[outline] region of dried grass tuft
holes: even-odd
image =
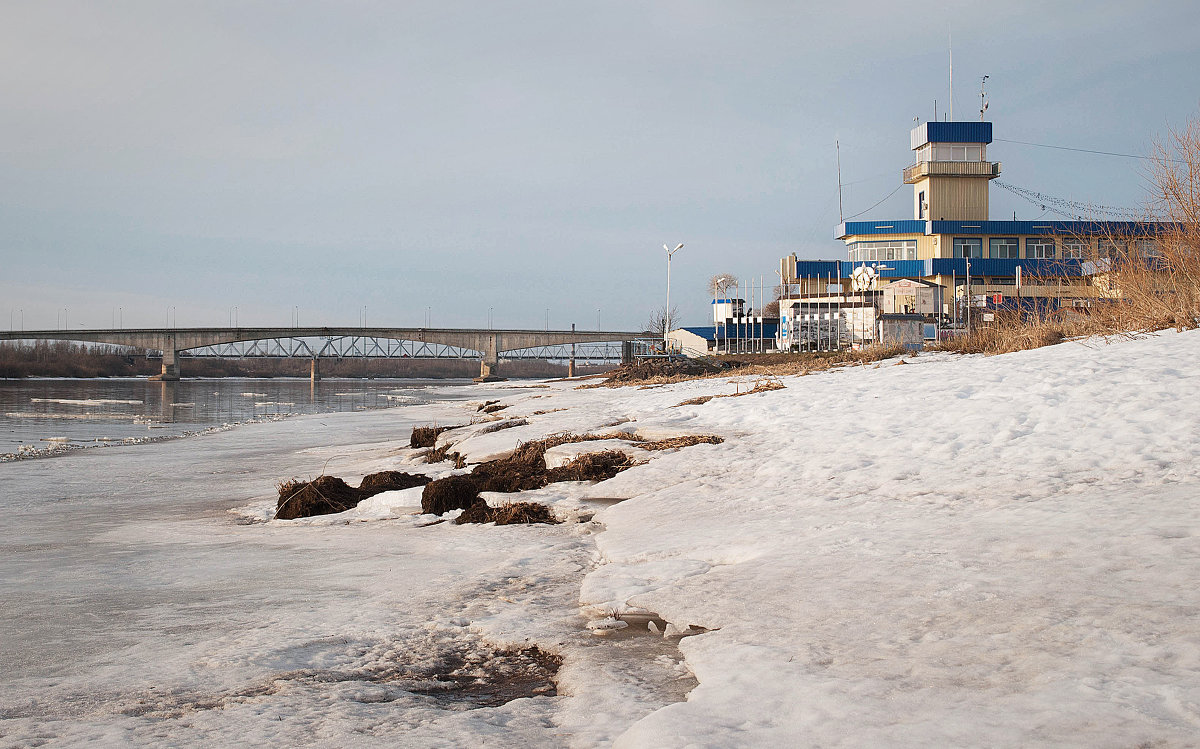
[[[458,426],[419,426],[413,428],[410,438],[410,448],[431,448],[436,445],[437,437],[443,432],[458,428]]]
[[[702,444],[722,444],[724,439],[715,435],[686,435],[660,440],[635,442],[636,446],[643,449],[653,451],[679,448]]]

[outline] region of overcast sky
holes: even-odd
[[[164,326],[171,306],[178,326],[227,324],[234,305],[241,324],[289,324],[297,306],[301,324],[356,324],[364,307],[370,325],[421,325],[429,307],[435,326],[486,326],[490,307],[497,327],[596,327],[639,329],[665,296],[665,244],[685,243],[672,265],[672,298],[687,324],[708,321],[705,281],[720,271],[773,283],[781,256],[845,259],[845,247],[833,238],[838,216],[835,140],[840,140],[847,218],[891,194],[912,158],[907,131],[947,106],[947,32],[953,33],[956,119],[977,119],[979,78],[986,73],[996,138],[1140,154],[1200,108],[1200,3],[1194,2],[618,2],[162,2],[7,2],[0,4],[0,310],[27,329],[71,326],[108,327],[119,309],[125,325]],[[1139,161],[996,142],[988,154],[1003,163],[1002,180],[1057,197],[1135,207],[1145,201],[1144,165]],[[992,186],[992,217],[1036,218],[1042,211]],[[912,218],[910,186],[859,218]]]

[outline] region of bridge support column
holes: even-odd
[[[310,368],[310,380],[315,383],[321,379],[319,363],[319,359],[314,357],[311,361]]]
[[[494,333],[485,337],[485,344],[483,348],[483,356],[481,362],[480,376],[474,382],[489,382],[502,381],[506,379],[500,376],[498,371],[499,367],[499,336]]]
[[[571,343],[570,358],[568,364],[568,370],[567,377],[571,378],[575,377],[576,371],[576,343]],[[572,323],[571,329],[573,334],[575,331],[575,323]]]
[[[180,380],[179,352],[168,346],[163,349],[162,368],[161,374],[151,377],[150,380],[169,381],[176,381]]]

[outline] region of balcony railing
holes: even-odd
[[[999,176],[1001,169],[1001,162],[975,161],[921,161],[903,169],[903,182],[912,183],[924,177],[931,176],[983,177],[993,178]]]

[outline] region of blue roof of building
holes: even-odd
[[[1112,234],[1118,236],[1154,236],[1170,228],[1172,224],[1168,222],[1140,221],[1073,221],[1069,220],[1039,221],[941,221],[895,220],[891,221],[856,221],[844,222],[835,229],[836,239],[844,239],[849,236],[915,234],[931,235],[938,234],[982,235],[1101,235]]]
[[[797,260],[795,264],[795,277],[813,279],[827,278],[831,281],[850,278],[855,268],[864,265],[874,267],[879,278],[924,278],[937,275],[967,275],[967,258],[935,258],[921,260],[853,262],[849,261]],[[1022,274],[1029,277],[1074,276],[1081,274],[1081,261],[1072,259],[1015,259],[971,258],[970,263],[972,275],[1009,277],[1015,276],[1018,265],[1022,268]]]
[[[777,319],[760,323],[735,324],[728,326],[728,331],[723,324],[704,326],[686,326],[681,329],[698,336],[707,341],[722,340],[734,340],[742,338],[772,338],[776,337],[779,325]]]
[[[975,143],[986,144],[992,142],[992,122],[961,121],[945,122],[932,121],[923,123],[912,130],[910,134],[911,149],[915,150],[928,143]]]

